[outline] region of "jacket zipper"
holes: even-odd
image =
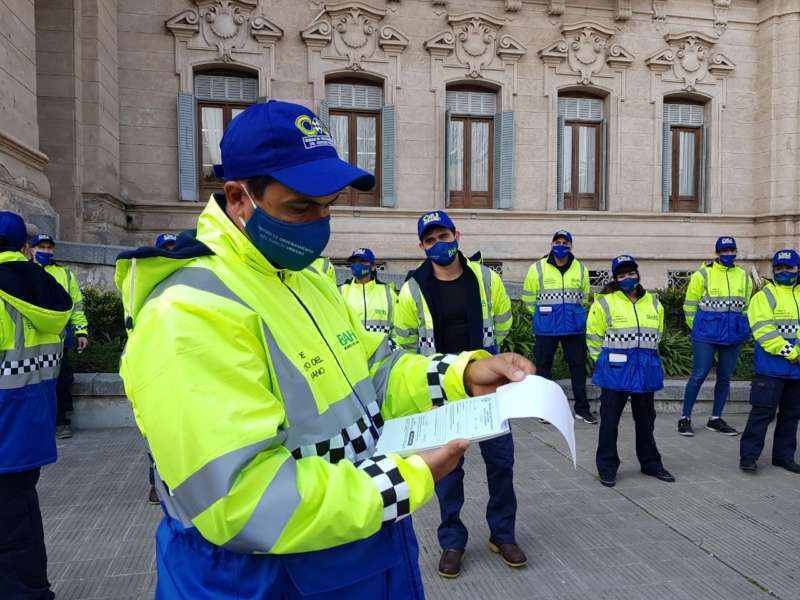
[[[339,369],[353,392],[370,424],[370,428],[373,432],[377,441],[378,433],[377,428],[368,410],[358,394],[335,353],[314,317],[305,304],[291,287],[285,282],[285,276],[283,272],[279,272],[278,277],[281,282],[301,306],[309,318],[333,357]]]
[[[638,317],[638,312],[636,308],[637,299],[636,301],[631,301],[632,303],[637,326],[637,349],[640,349],[641,345],[641,332],[640,323]]]
[[[728,273],[729,269],[727,267],[725,270],[727,287],[728,293],[728,311],[726,312],[730,313],[731,311],[731,305],[732,301],[731,297],[731,293],[729,277]]]
[[[364,314],[364,326],[366,330],[367,324],[367,311],[366,290],[366,285],[362,283],[362,294],[363,298]]]

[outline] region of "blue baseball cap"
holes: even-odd
[[[456,228],[454,223],[445,211],[438,210],[436,211],[431,211],[424,214],[418,219],[418,236],[421,241],[425,232],[425,231],[431,227],[443,227],[454,231]]]
[[[362,259],[367,261],[371,264],[374,264],[375,260],[375,256],[372,250],[368,248],[356,248],[352,253],[348,260],[350,262],[355,259]]]
[[[334,194],[350,185],[364,192],[371,190],[375,184],[375,176],[340,159],[327,126],[312,111],[301,105],[273,100],[266,103],[254,104],[233,119],[224,134],[220,144],[222,164],[214,166],[215,175],[228,181],[239,180],[268,175],[293,190],[307,196],[316,197]]]
[[[554,233],[552,240],[555,241],[557,238],[562,237],[566,239],[570,244],[573,242],[572,236],[569,231],[563,230],[559,230]]]
[[[780,250],[773,255],[772,266],[784,265],[792,267],[793,266],[800,266],[800,255],[792,248]]]
[[[175,234],[165,233],[158,236],[155,242],[155,248],[162,249],[166,244],[171,243],[177,243],[177,237]]]
[[[25,244],[27,236],[27,232],[24,221],[18,214],[7,211],[0,211],[0,251],[19,251]]]
[[[629,272],[633,270],[638,270],[638,265],[633,257],[629,255],[620,255],[612,260],[611,267],[612,275],[615,276],[622,272]]]
[[[724,236],[717,239],[715,246],[716,252],[726,249],[737,249],[736,241],[733,237],[729,236]]]
[[[55,241],[51,235],[45,234],[39,234],[30,239],[29,244],[32,247],[36,247],[41,243],[46,241],[51,243],[55,246]]]

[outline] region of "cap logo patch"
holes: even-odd
[[[353,255],[357,255],[364,254],[366,253],[366,249],[364,248],[356,248],[358,249],[354,250]]]
[[[309,149],[324,146],[336,147],[327,127],[316,117],[312,117],[304,114],[297,117],[295,121],[295,125],[300,132],[304,135],[303,140],[304,148]]]
[[[791,253],[787,251],[783,252],[778,253],[778,258],[781,259],[791,259],[792,257]]]
[[[422,218],[423,225],[427,225],[433,222],[437,222],[441,220],[440,213],[436,212],[426,214]]]
[[[624,255],[617,258],[617,262],[619,263],[624,262],[634,262],[631,256]]]

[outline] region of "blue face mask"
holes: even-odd
[[[254,212],[246,223],[240,218],[246,232],[254,246],[271,262],[277,267],[295,271],[299,271],[307,267],[320,256],[330,239],[330,216],[305,223],[289,223],[275,219],[256,205],[248,191],[244,188],[254,208]]]
[[[364,278],[371,274],[372,269],[371,265],[364,264],[360,263],[352,263],[350,268],[353,275],[355,279],[359,280]]]
[[[640,277],[635,277],[633,278],[627,278],[621,281],[618,281],[618,284],[621,290],[627,293],[632,292],[640,282]]]
[[[53,258],[53,253],[37,251],[34,255],[36,262],[42,266],[46,266],[52,262]]]
[[[735,261],[737,254],[728,254],[724,255],[719,255],[719,263],[726,267],[730,267],[734,266]]]
[[[454,240],[449,242],[438,242],[425,251],[427,256],[435,263],[441,266],[446,266],[452,263],[457,255],[458,249],[458,240]]]
[[[782,271],[774,274],[774,278],[777,283],[781,285],[796,285],[798,277],[798,272],[786,271]]]
[[[571,250],[569,246],[565,245],[554,245],[551,250],[553,254],[556,258],[564,258],[568,256]]]

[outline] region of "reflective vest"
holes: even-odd
[[[593,382],[602,388],[633,393],[655,392],[663,387],[663,371],[658,351],[658,347],[664,328],[664,311],[656,295],[647,292],[634,303],[621,290],[613,293],[597,296],[590,309],[587,324],[587,342],[590,354],[595,362]]]
[[[68,298],[50,277],[39,271],[43,279],[39,295],[46,295],[50,306],[58,305],[60,298],[54,298],[54,292],[63,295],[63,310],[35,305],[0,289],[0,473],[24,471],[54,462],[56,458],[55,429],[56,399],[56,385],[63,348],[61,334],[69,318],[71,305]],[[13,262],[27,263],[25,256],[18,252],[0,252],[0,265]],[[36,273],[32,273],[29,281],[24,283],[31,284]]]
[[[436,353],[433,320],[418,282],[412,277],[405,282],[400,292],[394,324],[394,341],[400,346],[426,356]],[[480,292],[483,326],[483,348],[491,353],[497,353],[502,343],[512,326],[511,304],[502,281],[497,273],[482,264],[467,259],[466,263],[480,283]]]
[[[53,276],[72,298],[73,306],[68,325],[69,333],[78,336],[88,336],[88,322],[84,312],[84,305],[83,298],[78,281],[70,269],[57,264],[50,264],[44,267],[46,272]]]
[[[704,265],[691,276],[687,289],[683,307],[687,324],[692,332],[692,339],[696,341],[723,345],[742,344],[750,338],[750,330],[748,325],[746,312],[752,293],[752,283],[750,277],[742,267],[734,267],[728,268],[715,261],[708,265]]]
[[[335,287],[337,284],[337,278],[335,268],[329,259],[324,257],[318,257],[308,268],[316,273],[323,274]]]
[[[373,279],[365,284],[361,284],[355,281],[348,282],[339,287],[341,293],[345,300],[354,312],[367,331],[378,332],[387,334],[391,332],[397,298],[397,294],[388,283],[377,282]]]
[[[534,335],[554,336],[585,334],[586,330],[586,308],[590,295],[589,276],[586,268],[578,259],[573,259],[571,265],[563,275],[557,267],[548,262],[547,256],[532,265],[529,269],[523,285],[522,300],[526,308],[533,314],[532,325]]]
[[[278,270],[256,250],[212,198],[199,218],[196,244],[206,250],[193,258],[152,256],[149,250],[120,255],[115,280],[122,294],[130,334],[120,369],[138,426],[148,443],[157,468],[156,487],[169,515],[222,549],[238,553],[303,553],[361,540],[415,511],[431,498],[434,486],[429,470],[420,457],[372,456],[385,419],[426,410],[436,403],[464,397],[463,372],[475,352],[429,358],[392,350],[386,336],[366,332],[326,277],[311,270]],[[438,385],[429,385],[432,372]],[[192,256],[186,247],[181,256]]]
[[[778,285],[773,282],[768,282],[763,289],[754,295],[748,309],[748,320],[755,342],[754,367],[757,374],[783,378],[800,379],[800,365],[790,362],[800,356],[800,350],[797,345],[800,322],[800,286],[792,286]]]

